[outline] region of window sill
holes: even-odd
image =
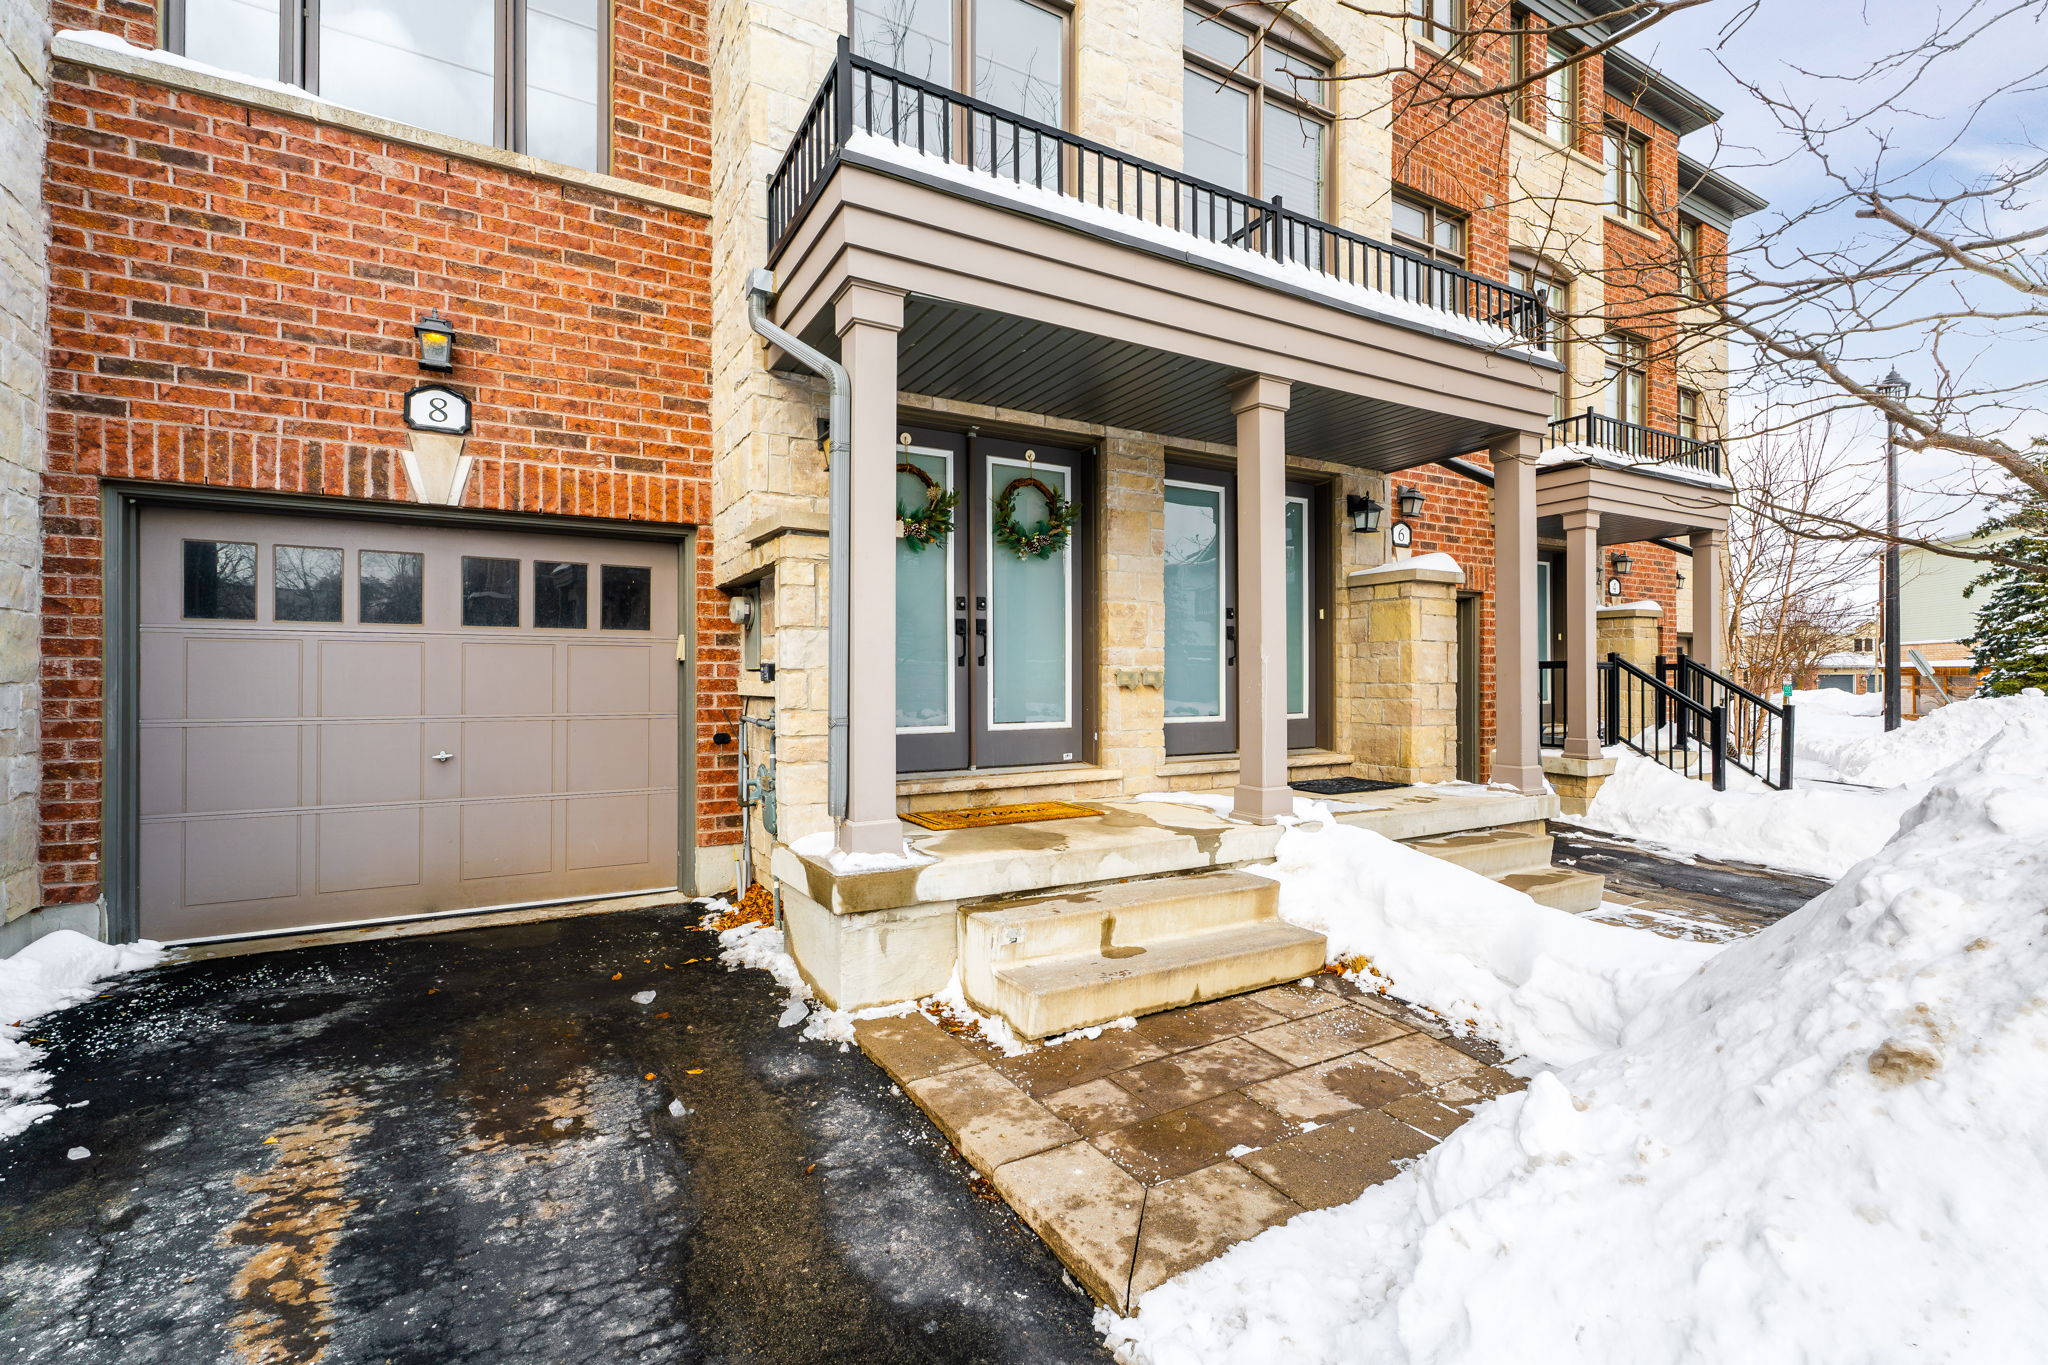
[[[575,186],[709,218],[708,200],[615,176],[591,171],[439,133],[326,102],[319,98],[204,71],[137,49],[122,50],[59,34],[52,39],[52,59],[163,85],[179,90],[353,131],[374,138],[439,153],[541,179]]]
[[[1518,119],[1510,119],[1510,126],[1516,134],[1552,152],[1561,153],[1585,169],[1604,176],[1605,168],[1601,162],[1572,146]]]
[[[1603,220],[1607,223],[1619,227],[1653,242],[1662,243],[1667,239],[1652,229],[1610,211],[1603,211]]]
[[[1430,40],[1409,35],[1409,67],[1420,75],[1427,67],[1446,67],[1474,81],[1483,79],[1478,70],[1464,61],[1452,55],[1449,51]],[[1429,59],[1426,63],[1421,58]]]

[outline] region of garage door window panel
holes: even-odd
[[[339,548],[278,545],[273,550],[273,591],[275,621],[338,622],[342,621],[344,554]]]
[[[189,540],[184,542],[183,615],[189,619],[255,620],[256,616],[256,547],[255,543]]]
[[[533,565],[534,599],[534,627],[544,629],[585,629],[587,625],[588,565],[580,563],[537,561]]]
[[[463,626],[468,627],[499,628],[519,626],[519,560],[463,556],[462,561],[463,595]]]
[[[601,628],[607,630],[647,631],[651,629],[651,595],[652,571],[647,567],[604,565],[601,578]]]
[[[364,625],[421,625],[424,618],[424,566],[422,554],[411,552],[364,550],[359,555],[358,619]]]

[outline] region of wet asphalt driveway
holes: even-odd
[[[1101,1361],[1088,1305],[1034,1234],[970,1183],[971,1171],[865,1057],[778,1029],[779,994],[764,973],[724,971],[689,908],[623,913],[173,965],[136,976],[41,1028],[62,1112],[0,1146],[0,1359],[15,1365],[358,1364],[569,1365],[574,1362],[944,1362],[948,1365]]]

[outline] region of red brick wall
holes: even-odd
[[[59,62],[51,89],[52,355],[49,473],[46,481],[44,885],[49,901],[83,901],[99,894],[103,674],[99,482],[102,476],[404,501],[399,395],[421,381],[411,324],[430,310],[451,318],[461,338],[451,383],[475,399],[470,507],[699,525],[699,842],[718,844],[738,838],[732,764],[717,761],[708,736],[734,723],[738,644],[709,578],[709,225],[695,213],[547,181]],[[617,0],[615,164],[653,171],[665,187],[703,194],[709,179],[702,1]],[[99,28],[149,42],[154,12],[130,0],[55,6],[58,25]]]
[[[1414,554],[1445,552],[1457,561],[1465,574],[1465,590],[1479,592],[1482,776],[1489,775],[1496,730],[1497,704],[1495,662],[1494,536],[1492,526],[1492,491],[1488,486],[1434,464],[1407,470],[1390,478],[1390,492],[1411,483],[1429,499],[1415,525]],[[1491,465],[1485,455],[1476,455],[1470,461],[1483,467]]]

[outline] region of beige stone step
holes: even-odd
[[[1270,920],[1277,916],[1277,882],[1247,872],[1215,872],[1141,880],[1054,895],[1004,901],[967,911],[963,923],[963,960],[990,968],[1045,957],[1124,949],[1157,940]]]
[[[1104,1023],[1129,1015],[1142,1015],[1258,989],[1307,976],[1323,967],[1328,949],[1324,936],[1274,919],[1151,942],[1141,947],[1034,959],[1001,966],[988,974],[985,995],[969,988],[968,997],[978,1008],[1000,1015],[1023,1037],[1038,1038]]]
[[[1553,841],[1541,822],[1528,822],[1494,829],[1469,831],[1405,841],[1409,846],[1490,878],[1498,878],[1513,873],[1540,872],[1550,867]]]
[[[1604,897],[1605,879],[1599,874],[1575,869],[1550,867],[1539,871],[1508,874],[1494,879],[1530,896],[1541,904],[1573,913],[1581,913],[1596,908]]]

